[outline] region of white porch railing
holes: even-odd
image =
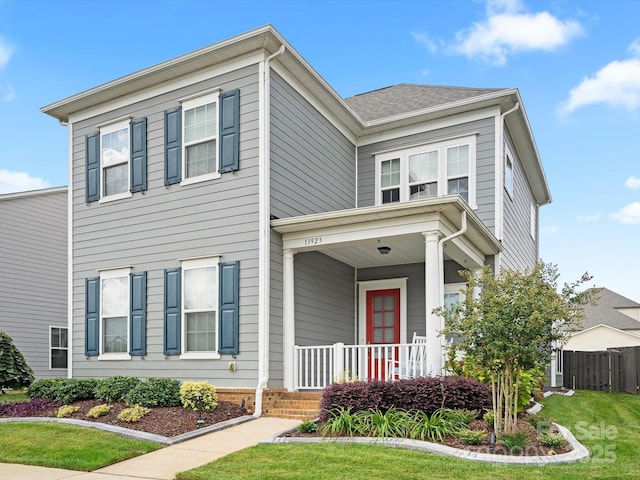
[[[346,345],[342,343],[337,343],[332,345],[318,346],[294,346],[294,390],[318,390],[323,389],[333,383],[348,380],[389,380],[405,378],[411,378],[427,375],[426,357],[424,348],[416,355],[416,344],[354,345]]]

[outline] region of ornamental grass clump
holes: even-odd
[[[180,388],[180,396],[183,407],[189,409],[196,411],[214,411],[217,406],[217,395],[215,386],[205,381],[186,381]]]

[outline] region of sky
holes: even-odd
[[[43,106],[142,69],[267,24],[272,24],[342,97],[401,83],[519,89],[554,200],[540,209],[540,255],[543,261],[559,265],[560,282],[577,280],[585,271],[594,276],[588,285],[604,286],[640,303],[640,0],[581,1],[435,0],[250,1],[158,0],[0,0],[0,193],[67,185],[67,129],[40,111]]]

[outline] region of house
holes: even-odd
[[[67,280],[68,252],[67,248],[68,214],[67,187],[60,187],[0,195],[0,330],[9,334],[38,379],[66,376],[68,361]]]
[[[257,415],[261,410],[262,393],[271,389],[320,390],[345,371],[362,379],[389,377],[388,363],[408,358],[414,331],[428,339],[424,372],[442,373],[442,321],[432,309],[459,301],[462,268],[477,272],[484,266],[516,268],[531,266],[538,260],[538,208],[552,200],[519,90],[397,85],[343,99],[272,26],[265,26],[66,98],[41,109],[69,128],[69,183],[72,187],[72,267],[69,280],[72,331],[70,376],[103,377],[117,374],[209,380],[222,390],[255,393]]]

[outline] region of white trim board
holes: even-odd
[[[379,280],[365,281],[358,282],[358,332],[358,345],[366,345],[366,292],[371,291],[389,289],[400,289],[400,343],[406,343],[407,336],[407,277],[400,278]]]

